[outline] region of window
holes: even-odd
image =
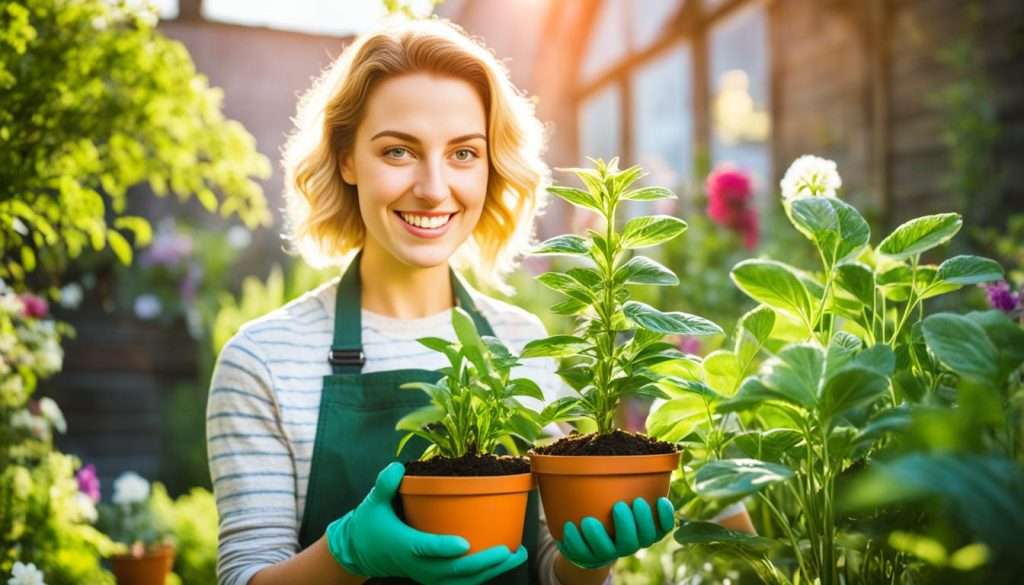
[[[595,79],[627,55],[628,41],[628,35],[625,26],[627,5],[625,0],[606,0],[601,6],[588,41],[584,59],[580,73],[582,81],[589,81]]]
[[[621,121],[622,101],[620,89],[617,85],[611,85],[584,102],[579,109],[580,149],[587,156],[608,160],[613,157],[620,155],[621,135]]]
[[[639,66],[632,76],[633,114],[632,122],[635,161],[643,166],[650,173],[649,180],[655,184],[676,186],[684,179],[689,179],[693,156],[692,88],[690,82],[692,76],[689,46],[684,43],[679,43],[666,52]]]

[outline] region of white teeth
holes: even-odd
[[[448,223],[452,215],[428,217],[401,212],[399,212],[402,219],[408,223],[415,226],[428,229],[436,229]]]

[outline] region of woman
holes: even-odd
[[[656,521],[648,508],[635,513],[616,541],[591,526],[581,542],[554,543],[533,500],[521,550],[500,547],[465,556],[468,545],[460,536],[424,534],[406,525],[391,505],[404,471],[394,460],[397,419],[426,400],[421,394],[398,389],[403,382],[436,379],[445,358],[418,345],[415,340],[426,335],[455,339],[449,314],[456,303],[473,315],[483,333],[494,334],[515,350],[546,333],[538,317],[465,286],[449,265],[472,271],[479,280],[499,286],[531,234],[535,214],[542,205],[547,170],[541,160],[542,129],[527,99],[516,91],[494,56],[448,23],[433,21],[398,25],[361,37],[348,47],[299,104],[298,128],[284,151],[291,244],[312,262],[338,262],[351,257],[343,276],[242,327],[221,352],[211,385],[207,433],[209,460],[220,514],[219,583],[229,585],[352,583],[396,577],[430,583],[602,583],[612,562],[663,536],[672,527],[671,508]],[[552,400],[561,389],[551,361],[533,360],[518,374],[534,378]]]

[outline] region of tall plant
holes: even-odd
[[[752,537],[700,522],[686,523],[676,532],[675,540],[689,546],[713,546],[749,558],[764,580],[771,582],[876,582],[902,579],[913,566],[913,555],[904,547],[873,539],[856,520],[837,511],[837,487],[855,469],[875,464],[875,459],[904,445],[899,431],[910,428],[920,404],[954,406],[959,399],[948,391],[948,373],[940,368],[926,322],[922,327],[923,301],[970,285],[1000,279],[1004,271],[995,261],[975,256],[954,256],[937,265],[921,262],[923,256],[953,238],[962,223],[957,213],[919,217],[900,226],[874,247],[870,247],[870,228],[857,210],[836,197],[841,180],[833,162],[806,156],[796,161],[783,180],[783,204],[792,225],[816,247],[821,270],[811,273],[769,258],[737,263],[731,274],[734,284],[761,305],[740,319],[733,346],[698,360],[669,363],[660,386],[673,397],[647,419],[652,435],[688,445],[694,455],[686,474],[675,486],[689,509],[714,508],[751,495],[764,512],[766,537]],[[779,565],[779,547],[792,562]],[[987,486],[999,492],[1006,489],[997,482]]]
[[[562,255],[577,258],[581,265],[562,272],[548,272],[537,277],[541,283],[567,298],[551,308],[553,312],[578,318],[577,335],[557,335],[527,343],[522,358],[544,357],[569,358],[559,374],[578,394],[557,400],[545,410],[550,419],[585,418],[596,422],[598,435],[615,431],[615,412],[623,395],[666,396],[656,383],[653,365],[682,357],[674,345],[661,341],[666,334],[703,336],[723,333],[717,325],[699,316],[678,312],[663,312],[647,304],[630,299],[630,285],[678,286],[679,280],[671,270],[652,259],[632,252],[670,241],[685,232],[687,224],[677,217],[666,215],[641,216],[630,219],[620,227],[616,216],[625,201],[652,201],[676,197],[669,189],[657,186],[631,188],[643,173],[637,165],[620,171],[617,158],[607,163],[596,159],[594,168],[572,169],[586,189],[554,185],[548,191],[578,207],[598,214],[604,225],[600,230],[589,229],[585,236],[571,234],[557,236],[546,241],[532,252],[536,255]]]

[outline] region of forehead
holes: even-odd
[[[383,130],[395,130],[411,134],[425,142],[436,140],[442,142],[454,137],[472,133],[486,134],[487,123],[483,100],[471,84],[461,79],[424,73],[415,73],[390,78],[378,83],[370,93],[362,122],[357,132],[359,138],[368,138]]]

